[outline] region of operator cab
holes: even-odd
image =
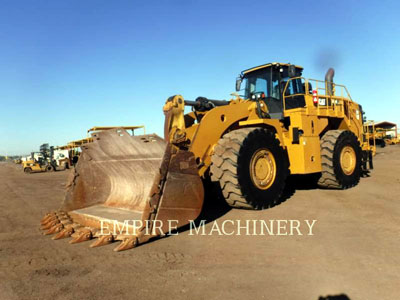
[[[267,106],[269,113],[269,117],[282,120],[284,107],[283,104],[283,95],[286,84],[287,86],[285,92],[286,99],[285,106],[286,110],[305,106],[304,92],[304,85],[301,78],[289,79],[296,77],[301,77],[303,69],[302,67],[289,64],[272,63],[248,69],[242,72],[236,82],[236,91],[242,91],[242,97],[256,101],[263,101]]]

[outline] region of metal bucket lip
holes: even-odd
[[[112,230],[112,235],[121,235],[125,234],[134,236],[138,235],[138,230],[142,227],[137,224],[133,227],[133,223],[139,221],[144,225],[143,216],[146,211],[135,211],[122,208],[112,207],[104,205],[96,205],[75,210],[68,213],[74,222],[93,228],[97,229],[97,235],[100,236],[109,234],[110,227]],[[114,232],[118,229],[125,229],[129,232]]]

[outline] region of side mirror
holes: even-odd
[[[240,91],[240,89],[242,81],[242,77],[238,77],[236,80],[236,91]]]
[[[288,70],[288,74],[290,78],[291,76],[291,78],[296,76],[296,69],[294,65],[289,65]]]

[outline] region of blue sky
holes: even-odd
[[[188,100],[201,96],[217,99],[228,99],[234,90],[235,78],[241,70],[272,61],[289,62],[303,66],[305,77],[322,79],[328,67],[336,68],[335,81],[346,85],[355,101],[363,105],[369,119],[386,120],[400,123],[400,106],[398,97],[400,61],[400,4],[396,1],[193,1],[100,1],[49,0],[15,1],[2,0],[0,15],[0,154],[22,154],[38,150],[40,144],[62,145],[72,140],[85,137],[88,127],[105,125],[146,125],[146,131],[162,134],[164,117],[162,111],[163,104],[170,95],[181,94]]]

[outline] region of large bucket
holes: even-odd
[[[193,154],[189,151],[179,150],[155,134],[151,135],[132,136],[126,131],[122,129],[113,129],[93,134],[93,142],[82,147],[82,153],[68,184],[68,188],[64,203],[59,211],[47,214],[42,220],[42,229],[46,230],[46,234],[56,234],[52,239],[57,239],[72,236],[71,244],[97,238],[90,246],[94,247],[110,243],[119,240],[123,242],[114,250],[119,251],[134,247],[156,236],[162,236],[177,228],[181,227],[196,219],[201,211],[204,195],[202,182],[197,172],[197,165]]]

